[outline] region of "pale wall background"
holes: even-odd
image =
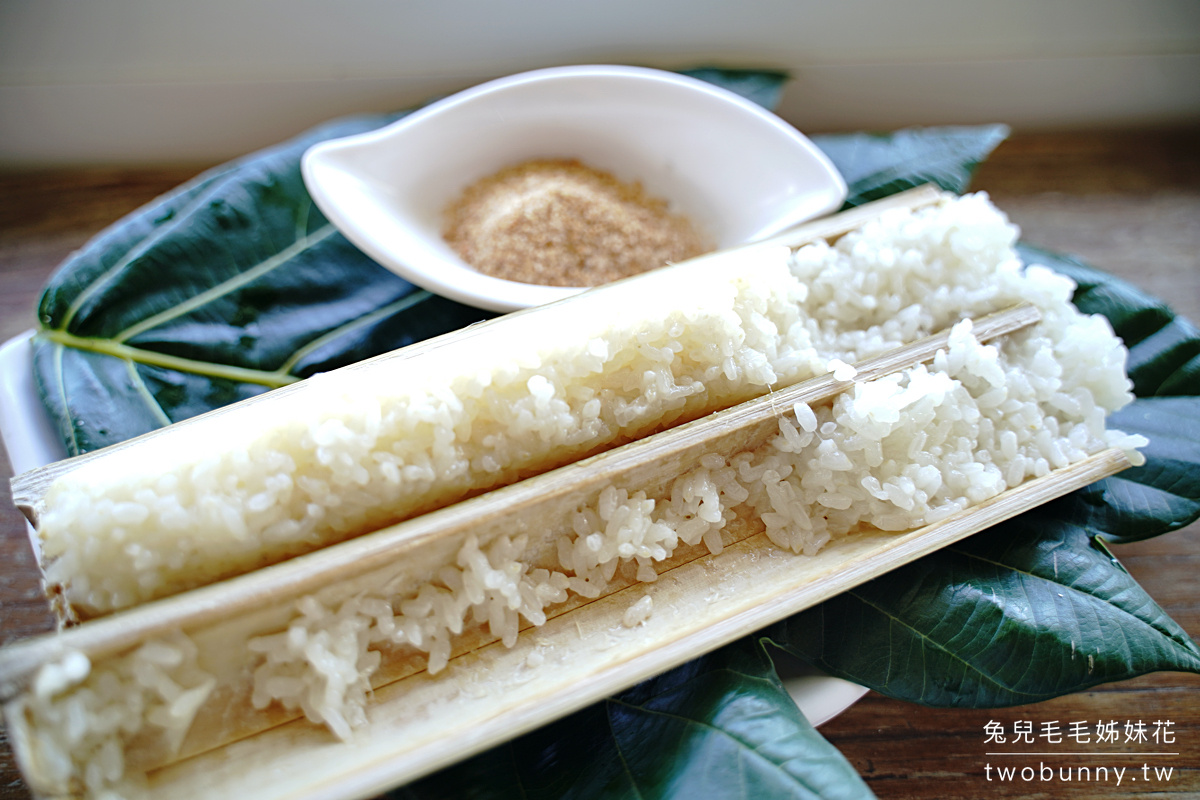
[[[0,164],[211,162],[274,143],[320,121],[349,112],[393,110],[512,71],[569,63],[614,62],[676,68],[705,64],[783,68],[794,74],[780,112],[805,132],[1000,121],[1025,129],[1163,124],[1200,120],[1200,0],[725,0],[606,0],[600,1],[384,0],[0,0]]]

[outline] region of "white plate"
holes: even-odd
[[[59,437],[51,418],[41,401],[34,378],[31,339],[33,332],[28,330],[0,346],[0,433],[6,446],[14,475],[67,457],[67,452]]]
[[[577,159],[627,182],[639,181],[650,195],[667,199],[672,209],[687,216],[722,249],[766,238],[802,222],[838,210],[847,195],[846,184],[830,160],[809,139],[775,115],[739,95],[700,80],[660,70],[612,65],[584,65],[533,70],[488,82],[438,101],[379,130],[315,144],[301,159],[305,184],[322,213],[353,243],[385,267],[433,293],[489,310],[508,311],[551,302],[583,290],[515,282],[486,275],[467,265],[442,238],[442,211],[467,186],[507,166],[538,158]]]
[[[41,401],[33,375],[33,361],[30,340],[33,332],[26,332],[0,346],[0,433],[6,446],[15,475],[60,459],[67,455],[49,415]],[[819,725],[835,717],[860,699],[869,690],[854,683],[831,677],[790,658],[778,658],[776,662],[788,690],[807,719],[814,725]],[[27,525],[33,542],[33,529]]]

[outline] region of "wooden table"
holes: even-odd
[[[1200,797],[1200,675],[1160,673],[1031,706],[999,710],[947,710],[922,708],[873,693],[821,729],[825,736],[846,755],[880,798],[1070,797],[1091,798]],[[973,188],[984,189],[1021,226],[1027,241],[1074,253],[1168,301],[1181,314],[1200,322],[1200,128],[1153,131],[1016,135],[980,169]],[[57,263],[101,228],[199,171],[199,166],[162,168],[119,168],[0,172],[0,342],[34,325],[40,288]],[[995,720],[1011,731],[1014,721],[1067,725],[1079,721],[1172,721],[1176,739],[1172,757],[1132,757],[1108,766],[1128,768],[1121,783],[1065,781],[1059,771],[1053,779],[1000,782],[996,760],[987,756],[985,725]],[[1200,638],[1200,523],[1148,542],[1115,548],[1117,556],[1166,611],[1195,638]],[[0,643],[52,629],[52,621],[42,601],[23,520],[13,508],[6,480],[0,488]],[[0,743],[0,800],[28,799],[5,742]],[[1053,755],[1027,763],[1074,771],[1089,762],[1062,756],[1071,748],[1064,745]],[[1155,779],[1154,767],[1173,767],[1170,780]],[[0,474],[12,475],[6,456],[0,456]]]

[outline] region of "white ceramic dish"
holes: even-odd
[[[61,441],[50,416],[42,403],[35,383],[30,331],[13,338],[0,347],[0,429],[14,475],[67,457],[67,452]]]
[[[501,168],[535,158],[574,158],[627,182],[640,181],[648,193],[665,199],[723,248],[761,239],[841,207],[848,189],[835,167],[811,141],[776,116],[740,96],[698,80],[661,70],[601,65],[541,69],[491,81],[432,104],[380,130],[317,144],[303,156],[304,181],[319,208],[346,237],[377,261],[413,283],[441,295],[489,310],[508,311],[558,300],[582,289],[522,284],[487,276],[466,265],[441,238],[443,210],[467,186]]]
[[[66,452],[40,399],[33,376],[33,361],[30,343],[31,331],[5,342],[0,348],[0,432],[15,473],[23,472],[66,457]],[[828,676],[789,659],[779,659],[779,664],[785,685],[807,719],[814,725],[819,725],[840,714],[864,695],[867,689],[856,684]]]

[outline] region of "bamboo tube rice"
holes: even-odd
[[[1103,318],[1082,315],[1069,303],[1074,284],[1042,267],[1021,265],[1013,250],[1017,230],[980,194],[920,209],[889,211],[837,240],[798,248],[753,247],[633,278],[562,304],[507,317],[404,359],[383,358],[311,380],[292,391],[156,435],[61,475],[48,493],[40,527],[48,576],[86,613],[101,613],[334,542],[769,390],[826,372],[848,381],[857,362],[945,328],[954,329],[932,362],[855,385],[823,405],[797,404],[779,416],[779,433],[752,450],[706,454],[663,487],[608,485],[560,519],[539,519],[539,530],[467,530],[438,564],[395,563],[346,584],[299,596],[271,627],[229,638],[204,631],[161,638],[93,666],[81,652],[43,667],[9,719],[24,763],[35,765],[41,791],[136,797],[142,784],[140,746],[175,752],[199,716],[222,719],[283,707],[349,741],[368,720],[373,688],[392,660],[420,654],[430,675],[447,668],[458,637],[481,632],[512,647],[522,625],[542,626],[570,596],[602,597],[614,584],[651,583],[675,552],[692,546],[720,554],[725,532],[749,521],[767,534],[763,559],[812,556],[835,538],[863,530],[907,531],[932,523],[1109,447],[1121,447],[1136,465],[1144,438],[1106,429],[1105,416],[1132,399],[1123,346]],[[970,320],[1023,300],[1037,305],[1043,321],[986,346],[975,338]],[[647,592],[627,605],[622,625],[641,627],[659,613]],[[232,698],[253,709],[221,707]]]
[[[1017,344],[982,345],[973,335],[970,319],[954,325],[947,346],[933,361],[853,386],[830,402],[811,407],[800,402],[779,417],[779,433],[760,446],[726,456],[710,452],[658,493],[608,485],[594,502],[581,505],[557,540],[556,562],[547,566],[531,555],[526,535],[502,535],[482,544],[472,535],[434,578],[424,583],[396,582],[365,590],[334,604],[306,597],[287,630],[251,641],[250,648],[264,656],[254,675],[254,703],[261,708],[276,700],[348,740],[351,729],[365,719],[371,677],[380,664],[378,649],[401,643],[427,654],[430,674],[444,670],[451,656],[453,637],[477,621],[510,648],[515,644],[522,622],[543,626],[551,609],[572,595],[600,598],[621,571],[646,584],[657,580],[657,567],[682,548],[702,546],[713,556],[723,552],[723,532],[737,521],[750,526],[759,521],[773,546],[796,555],[814,555],[833,539],[859,530],[908,531],[936,522],[1109,447],[1123,448],[1133,464],[1143,462],[1136,450],[1146,439],[1105,429],[1102,415],[1092,410],[1074,423],[1062,422],[1051,406],[1062,387],[1048,363],[1037,358],[1047,342],[1039,336]],[[629,608],[623,624],[634,628],[653,612],[648,595]]]
[[[1056,462],[1054,441],[1084,423],[1095,441],[1103,440],[1103,418],[1132,399],[1124,368],[1125,350],[1102,318],[1086,318],[1070,305],[1072,282],[1042,267],[1022,267],[1013,250],[1017,231],[983,195],[972,195],[922,209],[889,211],[833,243],[818,242],[796,250],[764,244],[706,257],[595,290],[565,303],[505,317],[401,357],[386,357],[312,378],[263,402],[254,401],[161,432],[59,475],[46,492],[38,526],[46,582],[80,618],[94,617],[274,563],[551,468],[888,349],[1022,300],[1035,302],[1045,317],[1035,330],[1013,338],[1028,350],[1029,375],[1050,395],[1029,422],[1048,431],[1022,443],[1021,475],[1032,475]],[[1004,389],[987,401],[1005,403]]]
[[[617,586],[654,582],[680,550],[699,547],[717,557],[728,534],[737,543],[747,530],[763,529],[770,543],[756,563],[818,553],[831,541],[866,529],[909,530],[945,519],[1050,469],[1083,461],[1087,453],[1110,444],[1131,448],[1144,442],[1082,422],[1048,440],[1030,415],[1044,409],[1057,390],[1049,373],[1023,380],[1030,352],[1008,342],[984,345],[974,338],[970,319],[957,324],[929,366],[921,364],[852,386],[831,401],[779,410],[777,434],[751,449],[707,453],[690,469],[650,491],[609,484],[564,516],[540,515],[538,534],[470,530],[459,548],[414,571],[404,558],[393,566],[294,599],[290,622],[256,635],[204,630],[195,642],[182,633],[149,641],[127,654],[91,666],[79,651],[46,665],[10,715],[22,761],[47,793],[64,793],[83,785],[88,797],[142,797],[147,740],[159,758],[176,756],[197,714],[229,720],[276,705],[303,715],[347,743],[370,724],[372,690],[388,683],[389,663],[407,661],[410,650],[425,652],[430,675],[445,669],[460,636],[470,640],[481,627],[509,648],[516,644],[520,625],[543,626],[572,594],[600,598]],[[626,606],[619,625],[632,629],[646,624],[657,612],[649,590]],[[555,667],[570,651],[543,640],[526,654],[523,668]],[[235,689],[249,675],[251,689]],[[200,710],[212,697],[216,707]]]

